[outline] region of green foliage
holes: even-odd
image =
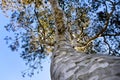
[[[60,6],[65,14],[67,26],[67,28],[70,34],[71,39],[71,43],[73,42],[74,47],[80,51],[90,54],[91,53],[104,53],[112,55],[119,56],[120,54],[120,1],[118,0],[80,0],[58,0],[58,2]],[[1,4],[1,8],[3,12],[12,11],[11,20],[10,24],[6,25],[5,27],[7,31],[13,31],[15,34],[14,41],[10,36],[5,38],[7,41],[10,40],[13,42],[9,47],[14,51],[17,51],[20,46],[22,49],[21,57],[29,63],[28,65],[32,66],[33,69],[37,66],[30,63],[34,63],[39,64],[41,59],[44,59],[47,54],[48,56],[47,52],[51,52],[54,48],[55,40],[55,29],[56,29],[54,16],[51,7],[50,2],[47,0],[22,0],[18,1],[14,0],[2,0]],[[35,59],[40,58],[37,60]]]

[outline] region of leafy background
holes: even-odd
[[[9,23],[10,20],[2,14],[1,10],[0,13],[0,28],[1,26],[0,31],[0,77],[1,75],[0,80],[50,80],[50,61],[49,57],[44,60],[43,63],[43,67],[44,67],[42,71],[39,72],[39,74],[34,73],[36,74],[32,77],[26,76],[27,77],[22,77],[22,73],[23,71],[28,69],[29,68],[25,65],[25,61],[21,58],[19,54],[21,51],[19,50],[18,52],[14,52],[10,50],[10,47],[9,49],[7,44],[6,46],[6,41],[4,40],[5,36],[9,34],[9,36],[12,36],[13,34],[9,32],[6,31],[4,27],[7,23]]]

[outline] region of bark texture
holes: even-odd
[[[105,55],[100,55],[90,54],[88,55],[83,53],[79,53],[74,50],[69,44],[70,43],[64,42],[66,41],[62,41],[58,44],[58,48],[54,51],[54,54],[52,58],[51,67],[51,80],[120,80],[120,58],[118,57],[109,56]]]
[[[52,56],[51,67],[51,80],[120,80],[120,58],[118,57],[109,56],[93,54],[88,54],[90,55],[83,53],[78,53],[71,45],[69,35],[67,31],[65,23],[65,19],[64,12],[59,8],[57,0],[50,0],[51,5],[54,13],[52,14],[55,16],[56,28],[56,45]]]

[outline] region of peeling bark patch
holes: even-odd
[[[90,80],[99,80],[99,76],[94,76],[89,79]]]
[[[109,64],[107,62],[105,63],[99,63],[92,65],[91,69],[90,67],[89,73],[90,73],[99,68],[103,68],[108,67]]]
[[[100,62],[98,61],[103,61],[105,59],[101,58],[96,61]]]

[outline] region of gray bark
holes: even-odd
[[[109,56],[105,55],[91,54],[87,55],[89,54],[80,53],[76,52],[69,43],[65,41],[61,41],[58,45],[52,57],[51,68],[51,80],[120,80],[120,58],[118,57]]]
[[[64,12],[59,8],[57,0],[50,0],[51,5],[53,10],[53,14],[55,18],[56,26],[56,43],[54,51],[52,55],[51,68],[51,80],[120,80],[120,58],[118,57],[109,56],[105,55],[91,54],[80,53],[78,52],[71,46],[70,39],[69,35],[66,28],[67,28],[65,19]]]

